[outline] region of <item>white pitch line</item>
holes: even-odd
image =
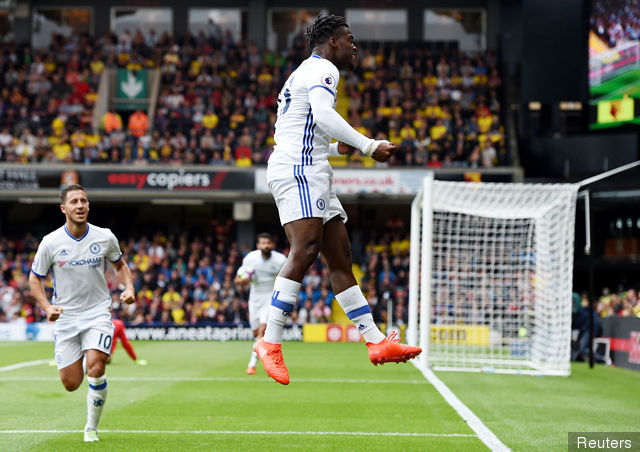
[[[267,377],[216,377],[125,377],[109,376],[107,381],[112,382],[122,381],[131,382],[229,382],[262,382],[269,383],[273,381]],[[427,383],[423,380],[410,380],[406,381],[396,380],[347,379],[331,379],[309,378],[292,378],[291,383],[322,383],[355,384],[391,384],[402,385],[406,384],[417,385],[423,385]],[[60,381],[57,377],[36,377],[0,377],[0,382],[23,381]]]
[[[18,363],[2,367],[0,367],[0,372],[9,371],[22,368],[27,367],[48,363],[51,359],[45,359],[41,360],[33,361]]]
[[[386,432],[341,432],[319,431],[247,431],[225,430],[100,430],[99,433],[139,434],[183,434],[210,435],[220,434],[221,435],[311,435],[326,436],[330,435],[353,436],[375,436],[398,437],[476,437],[476,435],[459,433],[440,433]],[[84,430],[0,430],[0,434],[29,434],[33,433],[54,434],[81,433]]]
[[[473,431],[476,432],[478,438],[492,451],[506,452],[510,452],[509,448],[499,440],[496,436],[479,418],[429,369],[421,369],[419,361],[411,361],[415,366],[436,389],[443,397],[468,424]]]

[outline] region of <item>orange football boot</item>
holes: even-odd
[[[254,350],[262,362],[264,368],[268,375],[278,382],[284,385],[289,385],[289,376],[287,368],[283,360],[281,344],[274,344],[266,342],[262,338],[254,345]]]
[[[372,343],[366,343],[368,348],[370,361],[375,365],[382,364],[389,362],[404,362],[417,356],[422,352],[421,348],[398,343],[399,339],[397,336],[397,332],[394,331],[392,335],[389,337],[376,344]]]

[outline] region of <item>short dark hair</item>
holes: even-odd
[[[63,205],[66,200],[67,194],[72,191],[79,190],[80,190],[86,193],[86,190],[81,185],[77,184],[73,184],[68,186],[63,189],[60,195],[60,201]]]
[[[325,43],[334,34],[335,30],[341,27],[349,28],[346,18],[341,16],[332,15],[318,17],[312,25],[307,28],[305,36],[309,39],[308,46],[312,50],[318,45]]]
[[[258,241],[262,238],[267,239],[275,243],[274,237],[269,233],[265,232],[262,232],[257,235],[257,239]]]

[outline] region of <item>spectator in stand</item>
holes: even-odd
[[[102,119],[102,127],[107,134],[109,134],[115,131],[122,129],[123,125],[121,116],[115,111],[112,107],[107,113],[105,113]]]
[[[128,125],[129,130],[135,139],[138,140],[149,131],[149,119],[146,113],[144,113],[141,109],[137,109],[129,118]]]

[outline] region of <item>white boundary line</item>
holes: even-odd
[[[352,436],[373,436],[396,437],[469,437],[474,438],[478,436],[472,434],[454,433],[449,434],[443,433],[382,432],[341,432],[319,431],[257,431],[213,430],[100,430],[99,433],[140,434],[184,434],[213,435],[217,434],[224,435],[310,435],[327,436],[331,435]],[[81,433],[84,430],[0,430],[0,434],[28,434],[33,433],[56,434]]]
[[[510,452],[510,449],[500,441],[492,431],[462,402],[430,369],[421,369],[419,362],[411,361],[414,365],[425,377],[443,397],[467,423],[472,430],[477,433],[478,438],[492,451],[506,452]]]
[[[115,382],[119,381],[134,382],[138,381],[143,382],[236,382],[240,383],[245,382],[257,382],[272,383],[273,381],[265,375],[264,377],[180,377],[126,377],[108,376],[109,382]],[[326,383],[349,384],[368,384],[423,385],[428,384],[423,380],[408,380],[410,381],[392,380],[342,379],[299,378],[295,378],[291,380],[294,383]],[[0,377],[0,382],[25,381],[59,381],[59,377],[42,377],[34,376],[32,377]]]
[[[33,366],[42,364],[47,363],[51,360],[49,359],[44,359],[42,360],[33,361],[18,363],[2,367],[0,367],[0,372],[9,371],[21,368]]]

